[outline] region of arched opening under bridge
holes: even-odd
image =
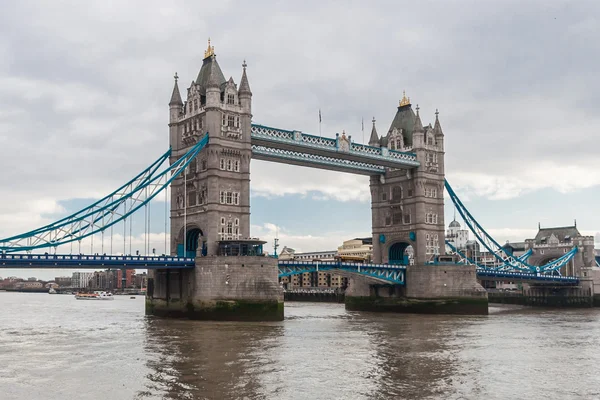
[[[199,245],[199,241],[204,237],[202,230],[196,227],[192,227],[187,230],[185,237],[185,249],[183,244],[178,244],[177,254],[178,256],[191,257],[196,257]],[[202,255],[206,255],[206,242],[202,241],[201,245],[202,247]]]
[[[413,257],[413,248],[410,243],[402,242],[398,242],[390,246],[388,256],[389,264],[402,265],[409,265],[410,261]]]

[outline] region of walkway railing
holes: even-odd
[[[315,149],[338,153],[344,153],[350,155],[363,157],[365,162],[375,162],[380,161],[397,162],[399,167],[416,167],[420,165],[414,153],[404,152],[393,150],[383,147],[375,147],[363,144],[354,143],[350,143],[350,137],[347,138],[349,144],[346,144],[344,139],[338,135],[334,138],[326,138],[308,134],[298,131],[290,131],[261,125],[253,124],[251,128],[251,135],[253,139],[259,139],[274,143],[292,145],[297,147],[291,151],[302,152],[302,148],[307,149]]]

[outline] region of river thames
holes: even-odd
[[[145,318],[143,297],[117,296],[114,301],[78,301],[68,295],[0,293],[0,399],[372,399],[600,399],[600,309],[552,310],[491,307],[489,316],[433,316],[347,312],[340,304],[286,303],[286,317],[283,322],[255,323],[210,322]]]

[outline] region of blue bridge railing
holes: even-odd
[[[385,281],[394,284],[404,285],[406,282],[406,266],[402,265],[350,263],[340,262],[292,261],[279,261],[279,278],[305,273],[331,271],[335,270],[363,275]],[[484,269],[477,269],[477,277],[481,280],[491,280],[520,282],[543,283],[551,283],[563,285],[575,285],[579,284],[579,278],[566,276],[552,275],[546,275],[530,273],[495,271]],[[441,268],[441,266],[432,266],[432,268]]]
[[[120,256],[112,255],[86,255],[36,254],[0,254],[0,268],[64,268],[101,269],[110,267],[119,268],[148,269],[191,268],[195,268],[195,259],[187,257],[159,256],[146,256],[124,255]]]
[[[336,262],[296,261],[279,261],[279,277],[284,277],[298,274],[315,272],[336,270],[342,272],[354,273],[366,276],[394,284],[401,285],[405,285],[405,279],[406,267],[400,265],[378,264],[370,264],[343,262]]]

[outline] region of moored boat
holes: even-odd
[[[114,298],[112,294],[112,293],[107,292],[103,291],[95,291],[92,293],[77,293],[75,296],[76,299],[81,300],[113,300]]]

